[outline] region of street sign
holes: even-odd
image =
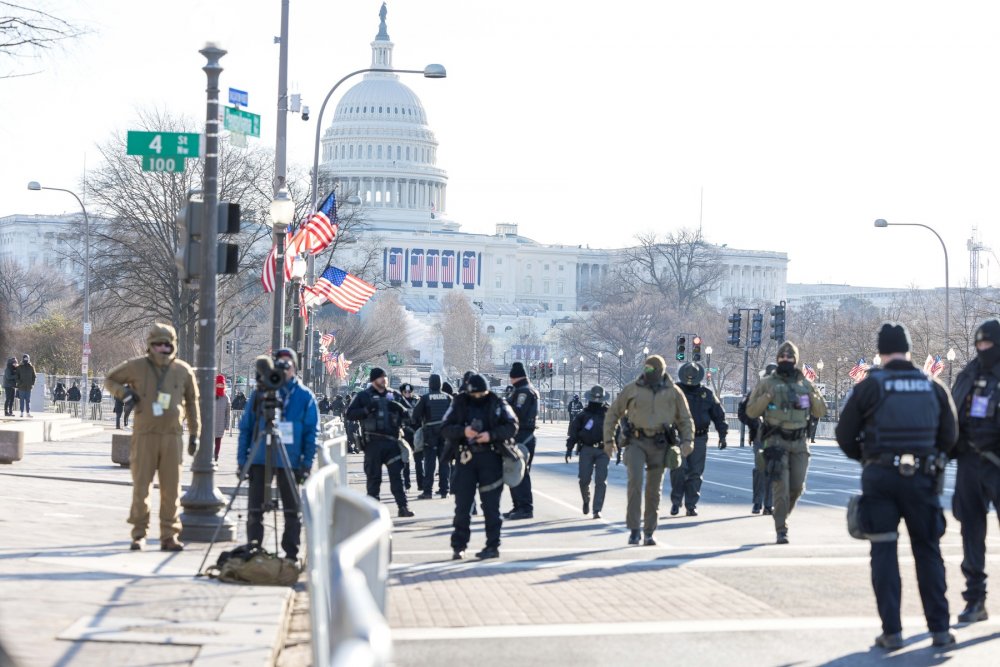
[[[172,172],[176,173],[183,172],[185,167],[185,163],[184,158],[144,156],[142,160],[142,171],[167,172]]]
[[[87,343],[83,345],[83,355],[88,357],[91,353],[91,347],[89,343]]]
[[[147,157],[178,158],[198,157],[200,153],[200,135],[195,133],[153,132],[129,131],[127,137],[127,154]],[[182,167],[175,171],[183,171]]]
[[[231,131],[260,138],[260,116],[255,114],[231,107],[226,107],[224,119],[224,128]]]
[[[229,103],[235,105],[244,107],[248,106],[248,93],[234,88],[228,88],[229,98]]]
[[[83,325],[83,333],[89,336],[92,332],[92,324],[89,322],[85,322]]]

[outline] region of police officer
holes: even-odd
[[[966,580],[966,589],[962,592],[967,607],[957,616],[960,622],[968,623],[986,620],[989,616],[985,606],[986,592],[985,560],[988,510],[991,502],[1000,515],[1000,392],[1000,321],[992,319],[982,323],[975,333],[976,355],[959,374],[952,390],[958,413],[959,433],[957,452],[957,472],[953,502],[953,513],[961,525],[964,557],[961,568]]]
[[[515,438],[517,444],[524,447],[528,453],[524,478],[518,486],[510,488],[514,508],[503,517],[514,520],[533,518],[533,498],[531,485],[530,472],[536,445],[534,434],[539,401],[539,395],[526,376],[525,368],[521,362],[515,360],[508,375],[514,388],[509,403],[517,416],[518,428]]]
[[[357,394],[346,411],[345,419],[359,421],[361,428],[361,440],[364,452],[364,470],[366,477],[367,495],[379,500],[383,464],[388,472],[390,489],[397,504],[399,517],[411,517],[415,514],[409,509],[403,483],[403,464],[399,439],[403,421],[407,416],[407,408],[400,401],[399,395],[389,389],[385,370],[377,367],[370,369],[370,386]]]
[[[602,386],[596,385],[586,394],[588,402],[586,406],[569,424],[565,460],[568,464],[575,448],[579,455],[578,476],[583,504],[582,511],[584,515],[590,514],[590,479],[594,476],[595,484],[593,502],[593,518],[600,519],[606,493],[608,469],[610,458],[603,448],[604,419],[608,408],[605,398],[605,391]]]
[[[344,397],[338,394],[336,395],[331,403],[331,412],[335,417],[342,418],[345,408],[345,404]]]
[[[417,399],[413,395],[413,386],[408,383],[402,383],[399,388],[400,402],[407,407],[407,415],[403,422],[403,437],[413,452],[412,461],[413,467],[416,471],[417,488],[422,491],[424,484],[423,452],[413,451],[415,427],[412,421],[412,411]],[[404,484],[407,491],[411,488],[411,461],[405,461],[403,470]]]
[[[863,462],[860,524],[872,540],[871,551],[872,582],[883,630],[875,645],[892,650],[903,647],[900,612],[901,588],[896,539],[900,517],[906,522],[915,561],[918,588],[934,647],[954,644],[955,638],[949,631],[949,609],[946,594],[945,570],[939,543],[946,526],[939,496],[947,455],[958,437],[955,408],[945,386],[910,363],[910,336],[902,324],[884,323],[878,333],[877,346],[884,368],[875,369],[849,393],[836,428],[837,443],[848,457]]]
[[[450,446],[458,448],[454,479],[455,512],[451,542],[454,560],[462,559],[471,535],[471,511],[478,487],[485,520],[486,542],[485,548],[476,554],[478,559],[499,558],[501,519],[499,508],[503,479],[502,444],[514,437],[518,427],[517,418],[511,408],[503,399],[489,391],[487,380],[481,375],[474,373],[467,382],[467,391],[456,395],[445,416],[442,432]]]
[[[774,373],[761,379],[751,394],[746,410],[748,418],[763,417],[763,456],[766,462],[774,500],[774,521],[778,544],[788,544],[787,519],[804,490],[810,453],[806,437],[809,415],[820,417],[825,416],[826,408],[821,395],[796,366],[799,356],[797,347],[788,340],[779,346],[776,357],[777,368]]]
[[[705,373],[704,369],[700,364],[689,362],[682,365],[679,370],[679,385],[685,396],[695,425],[694,450],[689,456],[685,457],[682,465],[670,472],[671,494],[671,515],[677,515],[683,501],[687,516],[697,516],[696,507],[700,494],[707,454],[708,427],[714,423],[719,439],[718,449],[725,449],[728,426],[722,406],[712,389],[701,384]]]
[[[642,511],[643,472],[646,471],[644,526],[645,545],[656,545],[653,535],[657,526],[663,476],[670,445],[668,439],[673,427],[679,432],[680,455],[687,456],[693,451],[694,424],[683,393],[665,373],[666,363],[662,356],[652,355],[645,360],[642,375],[624,387],[612,404],[605,416],[603,439],[609,458],[618,450],[613,437],[617,423],[626,416],[632,431],[626,435],[627,448],[624,456],[628,474],[626,523],[630,530],[629,545],[637,545],[640,541],[640,515]]]
[[[570,421],[572,421],[584,408],[579,395],[575,394],[567,405],[567,409]]]
[[[752,473],[753,503],[751,513],[758,514],[763,510],[763,515],[773,515],[773,489],[767,474],[766,461],[763,456],[763,444],[762,440],[763,426],[763,420],[760,416],[753,419],[746,415],[746,408],[750,395],[748,394],[738,408],[738,414],[740,421],[748,425],[749,436],[754,454],[754,467]],[[768,376],[777,369],[776,363],[768,363],[760,377]]]
[[[442,427],[444,416],[452,402],[452,397],[442,391],[442,383],[440,375],[432,373],[429,377],[429,392],[420,398],[413,410],[412,419],[414,426],[422,429],[423,444],[423,460],[424,468],[422,493],[418,498],[425,499],[432,498],[436,463],[443,454],[444,442],[442,435]],[[450,461],[440,458],[438,494],[442,499],[448,496],[450,487]]]

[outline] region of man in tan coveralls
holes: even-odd
[[[666,362],[660,355],[651,355],[644,361],[643,375],[624,387],[605,415],[603,439],[608,457],[613,457],[618,449],[613,440],[615,428],[621,418],[626,417],[631,426],[631,433],[625,434],[628,445],[624,456],[628,473],[626,522],[630,532],[629,544],[638,545],[640,540],[639,520],[642,509],[643,470],[646,470],[645,509],[643,517],[644,545],[656,545],[653,535],[658,523],[658,512],[668,448],[665,435],[668,428],[674,426],[678,429],[681,454],[686,457],[693,451],[694,423],[684,394],[665,372]]]
[[[130,465],[133,481],[133,498],[128,522],[133,524],[131,550],[142,550],[150,519],[149,494],[154,475],[158,475],[160,486],[160,538],[162,551],[179,551],[184,548],[177,537],[181,529],[178,498],[181,490],[180,477],[182,461],[182,422],[186,416],[190,434],[188,450],[192,457],[197,450],[200,421],[197,386],[192,367],[176,358],[176,331],[169,324],[155,323],[147,336],[147,354],[127,361],[113,369],[106,378],[105,387],[117,398],[134,404],[134,426],[130,449]]]

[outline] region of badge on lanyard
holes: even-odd
[[[294,444],[294,426],[292,422],[288,421],[280,421],[278,425],[282,444],[286,445],[290,445]]]
[[[588,420],[584,426],[584,430],[591,430],[593,427],[594,422],[593,419],[588,419]]]
[[[970,416],[974,418],[986,418],[987,414],[989,398],[988,396],[972,396],[972,400],[970,412]]]
[[[807,394],[803,394],[798,397],[798,407],[801,409],[810,409],[810,396]]]

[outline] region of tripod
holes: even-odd
[[[264,495],[260,510],[262,517],[270,512],[274,520],[275,532],[275,553],[278,552],[277,512],[278,504],[272,497],[272,483],[275,455],[279,456],[283,467],[277,467],[284,472],[289,488],[297,488],[288,454],[281,440],[280,431],[274,422],[277,399],[275,389],[265,390],[258,384],[255,400],[255,429],[254,440],[247,457],[246,462],[239,474],[238,483],[232,492],[222,518],[214,533],[198,570],[197,576],[205,576],[204,567],[212,548],[215,544],[220,530],[233,505],[243,483],[249,479],[249,472],[257,453],[262,445],[265,449],[264,464]],[[295,512],[301,518],[301,504]],[[248,513],[254,508],[248,508]]]

